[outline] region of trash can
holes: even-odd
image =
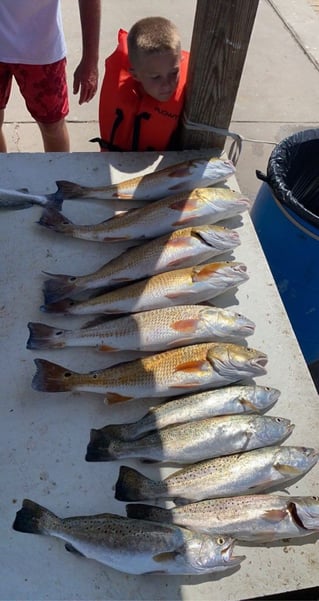
[[[319,129],[311,129],[299,132],[285,139],[275,147],[268,162],[267,176],[257,170],[256,176],[263,181],[251,211],[252,220],[291,323],[306,361],[310,365],[319,361]]]

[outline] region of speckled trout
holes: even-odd
[[[205,264],[178,270],[165,272],[126,286],[100,294],[87,300],[81,301],[66,298],[54,303],[48,303],[41,306],[41,311],[75,315],[116,314],[132,313],[180,305],[201,303],[219,295],[241,284],[249,279],[246,267],[243,263],[232,261],[224,261]]]
[[[214,538],[205,534],[198,534],[171,524],[167,525],[141,520],[136,520],[113,514],[102,514],[61,518],[42,506],[28,499],[24,499],[22,508],[17,512],[13,525],[14,531],[51,536],[64,540],[67,551],[92,559],[119,571],[131,574],[157,573],[168,574],[203,574],[227,569],[239,565],[245,556],[233,556],[234,539],[219,536]]]
[[[48,392],[83,391],[94,392],[106,395],[106,400],[110,403],[121,402],[136,398],[151,397],[170,397],[214,387],[218,387],[250,377],[261,375],[266,373],[267,356],[261,351],[230,343],[204,343],[196,345],[191,345],[168,351],[108,368],[80,374],[44,359],[35,359],[37,370],[33,378],[32,385],[34,389]]]
[[[261,492],[276,486],[281,486],[289,481],[302,476],[316,464],[319,456],[319,452],[312,448],[289,446],[272,446],[203,461],[177,471],[160,481],[154,481],[132,468],[125,466],[121,466],[116,486],[115,498],[122,501],[131,501],[165,499],[173,500],[177,505],[217,497],[233,496]]]
[[[263,494],[234,497],[215,499],[210,499],[169,509],[141,504],[133,504],[127,505],[127,515],[132,518],[149,520],[175,524],[215,536],[221,534],[231,536],[240,541],[260,543],[265,543],[283,539],[301,537],[319,532],[319,497],[307,496],[291,496]]]
[[[190,422],[220,415],[250,413],[258,413],[268,410],[278,399],[281,392],[277,389],[255,385],[233,386],[210,390],[195,394],[180,397],[150,408],[148,412],[137,421],[132,423],[110,424],[96,431],[119,440],[128,441],[137,439],[152,431],[181,423]]]
[[[192,266],[211,259],[218,254],[232,250],[240,244],[240,239],[237,231],[214,225],[206,225],[181,229],[166,235],[154,239],[141,245],[127,250],[122,254],[108,262],[96,271],[88,275],[78,276],[59,274],[46,274],[52,277],[44,282],[44,295],[46,303],[55,302],[70,295],[75,296],[78,292],[101,288],[115,287],[121,284],[129,283],[164,272]]]
[[[71,347],[92,347],[104,352],[131,351],[152,352],[166,350],[170,348],[203,342],[216,341],[239,341],[255,332],[255,324],[244,316],[226,309],[201,305],[176,305],[178,306],[140,312],[103,322],[91,327],[84,327],[73,330],[67,330],[40,323],[29,322],[28,326],[30,334],[27,344],[28,349],[60,348]]]
[[[114,439],[109,431],[103,430],[91,430],[90,441],[87,447],[86,461],[109,461],[134,458],[149,461],[171,462],[182,464],[192,464],[206,459],[273,445],[281,442],[290,435],[294,427],[290,420],[279,417],[256,415],[233,415],[212,417],[172,426],[150,433],[135,441],[122,441]]]
[[[235,173],[235,168],[232,162],[215,157],[206,157],[187,160],[153,172],[110,185],[95,187],[86,187],[73,182],[65,181],[60,181],[56,183],[62,191],[64,198],[93,198],[105,200],[114,199],[154,200],[183,191],[190,191],[197,187],[206,187],[225,180]]]
[[[161,199],[150,203],[144,207],[133,209],[115,216],[98,224],[78,225],[74,223],[61,213],[51,208],[45,209],[38,223],[59,233],[81,239],[102,242],[117,242],[152,239],[182,228],[215,223],[248,210],[251,204],[249,200],[240,193],[224,188],[198,188],[188,192]]]

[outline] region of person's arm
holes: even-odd
[[[73,86],[73,93],[76,94],[80,91],[79,104],[90,101],[94,96],[97,90],[98,82],[98,69],[99,47],[100,32],[101,12],[101,0],[78,0],[80,16],[82,37],[82,58],[74,73]]]

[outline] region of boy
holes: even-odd
[[[181,50],[181,42],[176,26],[164,17],[149,17],[136,22],[128,33],[121,29],[118,34],[118,46],[111,56],[105,60],[105,74],[101,90],[99,108],[99,119],[101,140],[97,139],[103,149],[129,151],[165,150],[172,149],[172,137],[178,126],[184,102],[189,53]]]

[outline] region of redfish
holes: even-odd
[[[50,326],[45,324],[29,322],[28,326],[30,334],[27,344],[28,349],[62,348],[71,347],[92,347],[104,352],[131,351],[153,352],[190,344],[220,340],[225,341],[238,341],[254,333],[255,324],[244,316],[226,309],[200,305],[178,305],[176,306],[137,313],[102,322],[97,325],[84,327],[74,330],[67,330]]]
[[[80,225],[75,224],[61,213],[49,208],[44,211],[38,223],[43,226],[62,234],[81,239],[102,242],[120,242],[134,240],[144,240],[158,237],[182,228],[215,223],[246,211],[251,205],[250,201],[240,193],[225,188],[199,188],[192,191],[161,199],[150,203],[144,207],[133,209],[115,216],[98,224]]]
[[[131,282],[167,271],[193,266],[208,260],[221,253],[232,250],[240,244],[240,239],[237,231],[214,225],[204,225],[195,227],[182,229],[154,239],[138,246],[127,250],[122,254],[112,260],[93,273],[81,276],[58,274],[46,274],[53,276],[44,282],[44,294],[46,303],[56,302],[67,296],[74,295],[80,292],[95,289],[113,287]]]
[[[243,263],[232,261],[210,263],[162,273],[136,283],[127,285],[83,301],[77,301],[67,298],[54,303],[47,303],[40,307],[42,311],[68,314],[73,315],[116,314],[132,313],[180,305],[201,303],[219,295],[243,283],[249,279],[246,267]]]
[[[215,157],[206,157],[187,160],[154,172],[132,178],[116,184],[96,187],[85,187],[73,182],[65,181],[60,181],[56,183],[63,192],[64,198],[93,198],[105,200],[110,199],[120,199],[153,200],[182,191],[190,191],[197,187],[206,187],[225,180],[235,173],[235,168],[232,162]]]
[[[246,378],[266,374],[267,356],[261,351],[230,343],[204,343],[179,348],[120,364],[116,366],[84,373],[77,373],[67,368],[40,358],[35,359],[37,370],[32,381],[32,387],[36,390],[50,392],[83,391],[100,393],[106,395],[106,400],[110,403],[122,402],[136,398],[155,397],[169,397],[225,385]]]

